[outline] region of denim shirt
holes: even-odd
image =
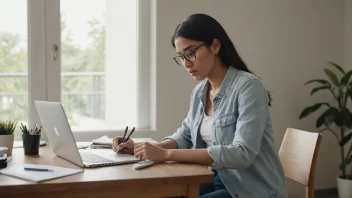
[[[230,66],[224,78],[219,91],[213,100],[213,115],[214,121],[212,129],[212,133],[213,145],[208,147],[207,151],[213,162],[209,168],[217,170],[223,183],[231,195],[236,198],[287,198],[287,194],[284,171],[274,144],[272,124],[269,111],[267,92],[262,83],[255,75],[242,71],[236,69]],[[205,109],[206,99],[209,82],[205,79],[195,87],[191,95],[190,108],[188,114],[176,132],[170,136],[163,138],[174,140],[177,144],[179,149],[190,149],[205,148],[204,143],[199,132],[199,128]]]

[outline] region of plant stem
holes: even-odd
[[[339,143],[340,141],[340,140],[336,132],[335,132],[329,127],[326,128],[331,132],[332,132],[332,133],[336,138]]]
[[[341,163],[344,159],[345,154],[344,150],[344,146],[340,146],[341,156]],[[341,137],[340,135],[341,138],[344,137],[344,131],[343,127],[340,127],[340,133]],[[342,177],[345,178],[346,178],[346,168],[343,168],[342,171]]]
[[[329,89],[332,94],[336,100],[337,101],[339,102],[338,98],[335,94],[333,90],[334,89]]]
[[[346,156],[346,160],[347,159],[351,157],[352,157],[351,155],[350,157],[352,150],[352,144],[351,144]],[[351,165],[351,170],[350,175],[352,178],[352,167]]]
[[[345,97],[343,102],[343,106],[346,107],[348,98],[348,94],[346,93],[344,93],[344,97]]]
[[[344,103],[344,94],[343,94],[341,89],[339,89],[338,92],[338,96],[336,98],[338,103],[339,111],[340,112],[345,108]],[[345,153],[344,146],[340,146],[341,162],[343,162],[345,158]],[[340,128],[340,133],[341,141],[344,136],[344,128],[342,125]],[[346,167],[345,167],[341,169],[342,173],[342,178],[346,178]],[[333,92],[332,92],[333,94],[335,93]]]
[[[347,153],[346,157],[347,159],[350,155],[352,151],[352,145],[351,145]]]
[[[338,133],[336,133],[329,127],[326,128],[336,137],[337,140],[339,144],[340,142],[340,140],[337,134]],[[344,147],[340,146],[341,162],[344,160]],[[344,179],[346,175],[346,171],[345,168],[343,169],[342,170],[342,176]],[[344,132],[342,127],[340,128],[341,138],[343,137],[343,132]],[[352,149],[352,146],[351,147]]]

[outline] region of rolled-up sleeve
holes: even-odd
[[[178,145],[178,149],[184,149],[191,148],[192,146],[191,136],[190,131],[190,126],[189,128],[190,122],[190,111],[185,119],[183,121],[181,127],[178,128],[177,131],[170,136],[165,137],[163,140],[170,139],[174,140],[177,144]]]
[[[209,155],[214,161],[211,167],[215,169],[221,169],[225,168],[238,169],[250,166],[260,150],[267,119],[268,115],[268,102],[267,93],[262,84],[258,79],[251,79],[244,84],[240,90],[238,98],[238,115],[235,134],[232,144],[228,145],[216,145],[208,147],[207,150]]]

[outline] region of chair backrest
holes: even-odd
[[[314,198],[314,190],[316,165],[318,153],[322,136],[320,133],[309,132],[291,128],[287,128],[284,138],[279,151],[279,156],[285,172],[285,176],[306,186],[305,195],[306,198]]]

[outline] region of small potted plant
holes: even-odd
[[[17,121],[10,120],[8,121],[0,121],[0,146],[3,147],[8,147],[7,154],[10,155],[12,154],[13,145],[14,141],[14,133],[17,123]]]
[[[318,91],[326,91],[331,93],[336,103],[330,103],[326,101],[321,101],[304,109],[301,113],[300,118],[301,119],[306,117],[319,109],[325,109],[316,121],[316,128],[318,128],[320,132],[326,131],[331,132],[336,140],[337,145],[339,145],[341,159],[339,167],[342,173],[337,178],[337,184],[339,196],[341,198],[352,198],[352,169],[348,170],[348,166],[352,164],[352,144],[350,144],[352,136],[352,114],[348,107],[348,103],[352,98],[352,70],[346,72],[342,67],[335,63],[329,63],[339,71],[340,77],[331,70],[327,68],[323,69],[329,80],[321,79],[316,79],[306,82],[305,85],[315,83],[319,85],[317,87],[313,88],[310,95],[312,95]],[[339,130],[334,130],[336,128]]]

